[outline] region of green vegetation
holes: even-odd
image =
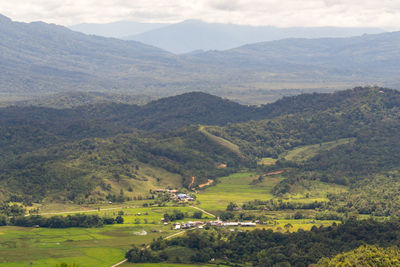
[[[127,253],[127,258],[133,262],[167,261],[172,262],[180,261],[190,263],[210,263],[210,262],[242,265],[249,264],[260,266],[272,266],[276,265],[291,266],[307,266],[318,261],[319,259],[357,248],[364,243],[373,244],[379,244],[383,246],[394,245],[399,246],[400,225],[399,221],[378,222],[371,220],[358,221],[350,220],[343,224],[317,228],[313,227],[310,231],[300,231],[293,233],[279,233],[265,230],[241,231],[228,231],[224,229],[214,228],[203,231],[192,231],[183,236],[168,240],[158,239],[152,242],[149,248],[144,249],[134,248]],[[387,254],[393,253],[395,263],[398,257],[398,249],[390,251],[386,250]],[[175,256],[178,250],[181,256],[178,260]],[[381,260],[387,259],[391,256],[387,255]],[[365,255],[368,259],[368,250]],[[372,261],[374,256],[369,255]]]
[[[125,263],[119,266],[124,267],[166,267],[211,267],[216,265],[210,264],[188,264],[170,263],[134,263],[136,264],[129,263]],[[224,265],[220,265],[222,264],[218,265],[224,267]]]
[[[47,196],[52,195],[62,201],[91,202],[110,200],[114,202],[123,193],[121,200],[127,200],[139,197],[145,198],[150,189],[171,187],[178,188],[189,185],[192,176],[197,176],[196,183],[204,183],[209,178],[213,178],[236,170],[245,163],[233,153],[223,147],[216,146],[213,142],[193,128],[180,131],[179,135],[172,135],[160,136],[155,134],[143,136],[139,134],[130,134],[120,135],[111,139],[90,139],[68,144],[55,146],[48,149],[42,149],[31,153],[27,153],[15,160],[6,162],[2,166],[3,172],[0,179],[9,188],[21,199],[28,202],[40,200]],[[215,163],[219,162],[227,162],[230,167],[223,169],[218,169]],[[32,200],[26,199],[26,196],[31,196]]]
[[[33,227],[60,228],[81,227],[85,228],[96,227],[102,227],[103,225],[114,224],[122,224],[124,221],[123,216],[119,215],[115,218],[110,217],[106,217],[102,218],[97,215],[75,214],[74,215],[60,216],[53,216],[48,218],[38,215],[25,216],[13,217],[8,220],[2,225],[7,225],[29,227]]]
[[[30,107],[11,107],[0,110],[0,144],[0,187],[0,225],[11,224],[29,226],[40,224],[41,228],[0,227],[0,243],[5,263],[17,266],[23,261],[35,260],[43,266],[65,262],[91,266],[109,266],[123,259],[125,251],[131,250],[131,261],[178,263],[251,264],[269,266],[274,264],[306,266],[321,259],[352,250],[363,244],[377,244],[382,247],[397,245],[396,237],[388,240],[387,236],[398,236],[398,222],[387,220],[399,217],[400,203],[400,146],[400,93],[380,88],[356,88],[347,91],[330,94],[313,94],[283,99],[273,104],[257,107],[249,107],[201,94],[192,94],[164,99],[141,107],[128,105],[108,104],[60,110]],[[186,234],[173,231],[171,221],[184,222],[190,220],[209,221],[213,215],[225,221],[258,222],[248,233],[235,225],[221,231],[208,226]],[[75,215],[94,219],[92,224],[65,224],[65,226],[101,226],[106,218],[124,217],[124,223],[85,229],[88,236],[78,233],[76,240],[68,241],[67,231],[75,232],[77,228],[45,229],[47,221],[69,222]],[[39,240],[51,230],[59,240],[49,244]],[[174,192],[189,194],[195,199],[189,202],[179,201]],[[99,248],[111,253],[103,260],[93,256]],[[88,215],[49,214],[61,210]],[[382,222],[354,221],[353,218],[363,219],[374,218]],[[32,215],[42,213],[41,217],[20,217],[28,212]],[[192,241],[201,243],[202,248],[193,247]],[[210,178],[213,185],[201,188]],[[250,238],[265,246],[258,248]],[[167,240],[158,238],[178,234]],[[213,107],[204,106],[208,99]],[[329,227],[332,223],[345,225]]]
[[[94,215],[104,217],[115,217],[122,213],[124,218],[124,223],[120,224],[104,225],[103,227],[85,228],[62,228],[64,229],[6,226],[0,228],[0,266],[19,266],[33,262],[37,266],[54,266],[62,262],[75,263],[81,266],[101,266],[108,267],[122,260],[126,251],[130,248],[132,244],[139,246],[150,243],[152,240],[161,236],[165,237],[177,233],[171,230],[171,225],[164,226],[161,222],[164,213],[172,213],[176,210],[184,213],[188,217],[192,217],[197,210],[189,207],[153,207],[151,208],[124,208],[120,210],[103,210],[90,212],[89,215]],[[66,219],[69,214],[64,214]]]
[[[251,184],[253,180],[257,178],[256,174],[252,173],[238,173],[225,177],[219,178],[217,185],[207,188],[205,191],[198,195],[197,200],[200,201],[199,207],[212,211],[224,210],[232,200],[239,204],[256,199],[267,200],[273,198],[271,191],[276,184],[280,182],[281,178],[279,177],[271,177],[256,185]]]
[[[364,245],[354,250],[336,255],[333,259],[323,259],[318,262],[315,266],[326,267],[334,267],[357,266],[383,266],[394,267],[400,265],[400,251],[398,247],[380,248],[382,247],[376,246]]]
[[[341,139],[334,141],[321,143],[319,144],[305,146],[296,148],[289,151],[283,157],[286,161],[302,162],[306,161],[312,158],[320,153],[324,151],[328,151],[338,146],[348,144],[355,140],[353,139],[355,138],[343,138],[345,139]]]
[[[213,141],[228,149],[237,154],[240,156],[242,156],[241,152],[238,146],[220,137],[214,135],[208,132],[204,126],[200,126],[199,129],[199,131],[205,135]]]
[[[73,108],[81,106],[109,103],[132,104],[138,105],[142,105],[146,104],[151,101],[151,97],[143,95],[123,94],[118,93],[96,92],[62,92],[62,93],[40,96],[36,98],[32,99],[23,100],[15,101],[8,101],[7,105],[28,106],[44,107],[60,109]]]
[[[260,165],[270,166],[275,164],[277,160],[278,159],[268,158],[263,158],[257,163]]]

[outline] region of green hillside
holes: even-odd
[[[110,194],[119,196],[121,188],[125,197],[147,196],[150,189],[171,187],[176,188],[187,187],[193,176],[197,177],[196,183],[206,182],[208,178],[214,178],[234,171],[248,163],[234,153],[223,147],[217,145],[202,134],[195,127],[186,129],[166,135],[132,133],[104,139],[98,138],[91,138],[76,142],[57,145],[23,154],[1,164],[2,173],[0,179],[8,195],[24,199],[38,201],[49,196],[55,196],[60,201],[104,201],[106,196]],[[222,163],[227,164],[229,168],[221,169],[216,167]]]
[[[123,260],[124,252],[131,248],[127,256],[132,262],[137,260],[136,253],[141,251],[151,258],[140,258],[141,262],[229,264],[271,266],[275,264],[307,266],[319,262],[334,262],[346,257],[354,261],[354,255],[350,251],[364,244],[387,246],[397,245],[400,210],[400,136],[400,95],[398,91],[374,87],[362,87],[331,94],[309,94],[283,99],[274,103],[257,107],[240,105],[217,97],[201,93],[191,93],[152,102],[143,106],[109,103],[64,109],[37,107],[8,107],[0,110],[1,143],[0,168],[0,225],[8,225],[0,229],[0,246],[4,248],[5,264],[20,264],[21,260],[36,259],[39,265],[55,264],[61,261],[108,265]],[[66,215],[79,212],[100,216],[123,216],[125,223],[88,229],[75,240],[65,236],[77,230],[59,231],[59,235],[43,244],[41,233],[52,234],[44,222],[72,220]],[[175,222],[198,220],[205,221],[218,217],[226,222],[258,222],[246,231],[235,225],[224,229],[206,225],[197,230],[173,230]],[[171,195],[153,191],[167,188],[190,194],[193,201],[177,201]],[[104,261],[91,252],[103,250],[111,252]],[[22,232],[35,234],[15,242]],[[107,250],[110,246],[104,238],[110,239],[118,250]],[[41,246],[48,246],[55,257],[49,255]],[[42,216],[24,217],[28,212]],[[104,222],[108,218],[89,217]],[[88,248],[79,252],[76,246]],[[147,235],[132,237],[141,234],[144,229]],[[141,248],[136,251],[132,244]],[[38,229],[28,227],[39,225]]]
[[[400,129],[399,118],[400,95],[397,91],[373,87],[343,91],[332,94],[309,94],[283,99],[274,103],[258,107],[244,106],[203,93],[191,93],[154,101],[143,106],[116,104],[93,105],[61,110],[33,107],[9,107],[0,110],[3,115],[0,120],[2,149],[0,182],[4,185],[1,195],[29,201],[37,201],[56,196],[59,201],[105,201],[106,197],[115,199],[123,190],[124,198],[144,197],[150,189],[160,187],[187,188],[195,176],[195,185],[204,183],[208,180],[227,175],[244,168],[259,172],[278,171],[284,170],[283,179],[271,190],[276,196],[294,193],[308,181],[318,181],[351,187],[349,193],[330,195],[332,209],[341,210],[343,201],[351,201],[357,211],[363,210],[358,202],[350,200],[357,187],[367,181],[379,182],[379,177],[396,176],[399,169],[400,141],[397,133]],[[367,201],[363,205],[369,213],[374,212],[375,203]],[[264,166],[256,164],[263,158],[271,158],[270,163]],[[393,208],[385,208],[384,214],[395,212]],[[393,183],[388,182],[380,185],[381,189]],[[390,195],[390,199],[396,204],[395,196]],[[345,209],[351,212],[355,208]]]

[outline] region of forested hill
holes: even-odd
[[[241,122],[260,118],[262,115],[256,107],[241,105],[232,101],[201,92],[186,93],[178,96],[165,98],[152,102],[144,106],[130,119],[135,126],[141,129],[148,130],[159,131],[175,129],[187,125],[194,124],[217,125],[223,125],[229,122]]]
[[[285,170],[285,178],[274,190],[275,194],[283,195],[292,191],[311,181],[320,181],[348,186],[350,191],[339,196],[332,196],[334,207],[339,211],[351,211],[368,214],[386,215],[395,214],[400,206],[398,199],[400,164],[400,141],[398,132],[400,131],[400,95],[398,91],[379,88],[357,88],[350,90],[324,95],[319,94],[298,96],[293,98],[286,98],[264,108],[269,109],[275,105],[277,110],[286,106],[288,110],[287,114],[277,111],[278,116],[269,119],[228,125],[224,127],[207,127],[208,132],[225,139],[238,146],[242,153],[257,158],[271,157],[277,160],[275,165],[270,168],[277,170]],[[389,198],[391,205],[386,205]]]
[[[141,190],[155,187],[163,182],[159,174],[149,177],[146,173],[166,172],[174,177],[173,187],[188,186],[192,176],[197,176],[196,183],[200,183],[243,168],[255,168],[257,160],[264,157],[272,157],[278,160],[275,168],[288,170],[287,178],[274,190],[278,194],[287,192],[293,184],[306,179],[317,179],[328,182],[350,185],[369,179],[386,172],[400,170],[400,142],[398,133],[400,129],[400,92],[393,90],[374,87],[360,88],[329,94],[310,94],[287,98],[261,107],[245,106],[211,95],[195,92],[158,100],[142,106],[119,104],[101,104],[68,109],[55,109],[39,107],[11,107],[0,109],[0,154],[2,194],[7,195],[13,191],[23,198],[30,192],[36,201],[51,195],[59,195],[74,201],[88,195],[96,198],[108,192],[93,193],[101,185],[113,183],[111,193],[118,193],[120,186],[134,186]],[[320,145],[321,150],[298,162],[285,157],[293,149],[310,145]],[[241,152],[234,151],[227,146],[222,145],[220,141],[236,145]],[[153,171],[141,173],[134,169],[135,164]],[[322,149],[326,142],[337,142],[333,147],[327,150]],[[229,167],[225,169],[216,168],[222,162]],[[45,182],[47,190],[41,190]],[[199,130],[198,124],[206,125]]]
[[[263,118],[272,118],[287,114],[306,113],[310,114],[330,110],[346,112],[353,109],[370,106],[378,110],[381,109],[390,109],[400,104],[399,96],[400,97],[399,91],[374,87],[357,87],[351,90],[344,90],[331,93],[323,93],[303,94],[291,97],[285,97],[273,103],[261,106],[259,112]]]
[[[147,130],[155,132],[164,132],[174,130],[194,124],[215,125],[223,125],[229,122],[239,122],[257,118],[260,116],[257,108],[244,106],[222,98],[199,92],[192,92],[151,102],[143,106],[113,103],[83,106],[67,109],[58,109],[32,106],[24,107],[15,106],[0,109],[0,149],[1,153],[0,159],[9,155],[25,152],[55,144],[79,140],[83,138],[98,137],[109,137],[121,133],[126,133],[134,129]]]
[[[353,121],[382,118],[388,110],[395,111],[399,101],[399,93],[393,90],[374,88],[359,88],[351,90],[341,91],[331,94],[306,94],[293,97],[286,97],[274,103],[258,107],[241,105],[219,97],[199,92],[194,92],[153,101],[143,106],[111,103],[84,106],[68,109],[56,109],[32,106],[28,107],[9,107],[0,109],[1,147],[2,155],[24,152],[58,143],[79,140],[83,138],[112,136],[121,133],[126,133],[134,129],[158,132],[164,132],[195,124],[223,126],[228,123],[234,123],[278,118],[283,115],[299,116],[298,123],[308,116],[326,116],[327,111],[349,116],[364,116]],[[224,129],[228,130],[233,127],[236,132],[246,126],[246,124],[230,126]],[[291,141],[291,147],[305,142]],[[309,122],[304,122],[305,130],[310,126]],[[259,156],[271,154],[265,152],[261,154],[257,152]],[[269,147],[268,151],[273,151],[277,148]],[[253,131],[259,126],[254,126],[249,132]],[[363,114],[367,108],[368,115]],[[280,119],[283,123],[291,118],[284,120]],[[240,144],[247,141],[241,139]],[[272,132],[277,130],[271,128]],[[263,139],[257,138],[259,142]]]
[[[276,157],[288,150],[298,146],[313,144],[344,138],[354,137],[367,132],[372,135],[372,129],[383,128],[390,128],[389,125],[398,123],[400,102],[400,92],[393,90],[374,87],[370,88],[357,87],[351,90],[342,91],[331,94],[310,94],[287,98],[260,108],[260,112],[265,114],[265,120],[253,121],[236,124],[231,124],[224,127],[207,127],[215,134],[223,137],[240,146],[243,152],[260,157]]]

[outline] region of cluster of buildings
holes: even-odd
[[[194,197],[193,199],[190,195],[182,193],[178,193],[178,190],[162,189],[157,189],[153,191],[156,193],[170,194],[171,199],[180,201],[185,202],[194,201]]]
[[[200,229],[202,229],[204,225],[210,226],[227,227],[255,227],[257,224],[253,222],[225,222],[218,220],[216,221],[201,222],[203,221],[190,222],[192,221],[179,223],[174,223],[174,229],[176,230],[187,229],[196,227]]]
[[[190,195],[181,193],[176,195],[175,195],[177,200],[185,202],[190,201],[194,201],[194,197],[193,199]]]
[[[197,227],[202,230],[204,222],[200,221],[193,222],[189,221],[189,222],[176,223],[174,224],[174,228],[175,230],[186,229]]]
[[[218,220],[216,221],[210,221],[205,224],[207,225],[212,226],[216,226],[225,227],[232,226],[249,227],[255,227],[256,225],[256,223],[250,222],[225,222]]]
[[[194,197],[193,199],[190,195],[181,193],[177,194],[178,192],[178,190],[172,189],[157,189],[153,191],[156,193],[170,194],[172,200],[176,200],[184,202],[193,201],[194,201]]]

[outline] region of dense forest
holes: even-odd
[[[144,175],[145,167],[161,170],[181,178],[164,184],[177,188],[190,186],[192,177],[196,177],[196,184],[234,172],[244,168],[264,171],[285,170],[285,178],[273,190],[277,196],[290,192],[294,185],[301,185],[306,179],[350,186],[350,193],[330,196],[330,208],[340,212],[357,212],[363,214],[394,214],[400,202],[395,191],[397,172],[399,167],[400,93],[394,90],[374,87],[359,88],[328,94],[306,94],[293,97],[286,97],[274,103],[261,106],[245,106],[207,94],[196,92],[157,100],[142,106],[110,103],[77,107],[68,109],[56,109],[41,107],[9,107],[0,109],[0,164],[2,171],[0,178],[2,198],[22,200],[29,203],[57,195],[58,201],[72,201],[103,200],[116,195],[125,187],[141,188],[138,183],[148,184],[147,190],[167,180],[163,175]],[[286,154],[295,148],[318,144],[322,147],[325,142],[338,142],[329,149],[322,149],[310,157],[299,160],[286,158]],[[274,166],[257,166],[257,161],[264,157],[271,157],[277,160]],[[377,188],[386,192],[385,199],[381,198]],[[391,199],[393,204],[385,205],[387,198]],[[380,186],[372,189],[371,182]],[[368,189],[366,195],[359,187]],[[226,168],[217,168],[221,164],[225,164]],[[154,179],[151,186],[147,180]],[[345,139],[351,141],[341,143]],[[356,200],[365,197],[363,201]]]
[[[270,230],[232,231],[212,227],[203,231],[192,231],[183,236],[168,240],[160,238],[152,242],[149,248],[142,248],[134,247],[127,253],[127,257],[130,262],[161,262],[159,261],[194,263],[215,263],[240,266],[251,264],[255,266],[308,266],[321,260],[318,266],[339,266],[331,264],[340,262],[343,257],[352,258],[349,252],[365,244],[373,244],[381,247],[400,246],[400,224],[398,220],[379,222],[371,220],[358,221],[354,220],[349,220],[343,224],[326,227],[314,227],[309,231],[300,230],[294,233],[286,233],[274,232]],[[384,259],[390,257],[387,253],[393,254],[392,263],[398,262],[398,249],[378,249],[368,248]],[[338,256],[331,260],[326,257],[332,257],[343,252],[348,254]],[[375,266],[391,266],[379,264]],[[347,266],[358,266],[356,265],[343,265]],[[367,254],[364,259],[367,260]]]

